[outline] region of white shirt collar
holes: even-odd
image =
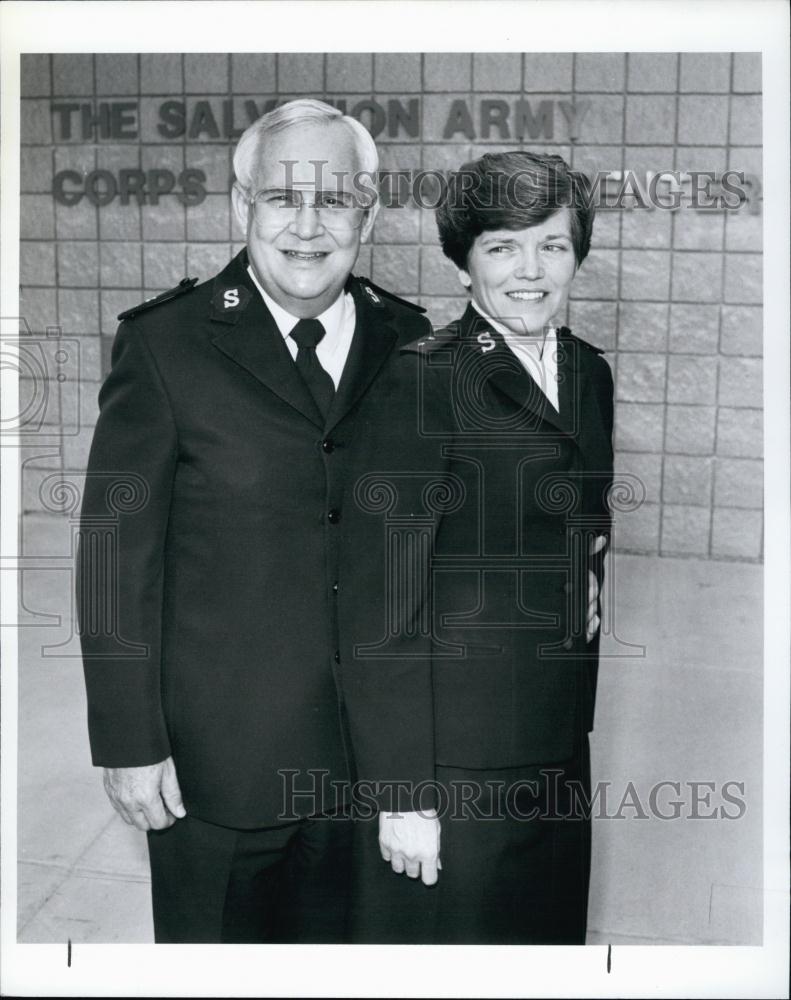
[[[261,285],[250,264],[247,269],[285,340],[299,321],[299,317],[294,316],[274,301]],[[346,295],[342,292],[329,308],[316,317],[323,325],[328,342],[334,342],[344,321],[346,306]]]
[[[557,337],[556,327],[546,327],[543,332],[543,337],[537,334],[529,335],[518,334],[508,328],[485,312],[474,299],[471,299],[471,305],[493,328],[496,332],[500,333],[509,345],[515,344],[522,347],[532,346],[538,349],[540,356],[546,353],[546,349],[554,347]]]
[[[520,362],[526,371],[533,379],[558,413],[559,411],[557,356],[557,332],[555,327],[545,327],[543,338],[539,335],[521,335],[513,332],[484,312],[473,299],[472,306],[492,327],[496,331],[502,335],[507,346]]]

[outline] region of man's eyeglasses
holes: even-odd
[[[301,191],[289,188],[259,191],[248,199],[254,211],[256,221],[259,226],[267,228],[283,228],[295,221],[300,211],[306,209],[316,211],[320,225],[330,231],[349,231],[360,228],[368,205],[363,204],[359,196],[339,190],[327,191]]]

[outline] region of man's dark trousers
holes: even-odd
[[[155,935],[156,943],[345,943],[351,848],[351,820],[340,814],[253,830],[231,829],[188,816],[167,829],[148,833]]]

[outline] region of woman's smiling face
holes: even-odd
[[[485,231],[476,238],[468,255],[466,271],[461,271],[462,280],[469,279],[473,298],[483,311],[517,334],[539,333],[565,305],[572,280],[576,272],[576,262],[571,233],[569,209],[563,207],[540,224],[519,230],[503,229]]]

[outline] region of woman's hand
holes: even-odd
[[[420,878],[425,885],[433,885],[438,880],[438,871],[442,866],[439,859],[440,839],[440,822],[435,809],[418,812],[407,812],[400,814],[379,813],[379,845],[382,858],[389,863],[396,874],[406,873],[412,879]]]

